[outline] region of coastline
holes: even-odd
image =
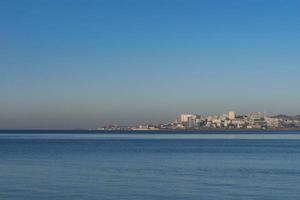
[[[4,129],[0,130],[0,134],[15,133],[22,133],[27,134],[25,133],[36,134],[58,134],[62,133],[69,134],[79,134],[77,133],[88,134],[90,133],[95,134],[107,134],[105,133],[114,134],[125,134],[123,133],[130,134],[290,134],[290,132],[298,132],[296,134],[300,133],[300,128],[270,129],[213,129],[209,129],[170,129],[148,130],[100,130],[78,129],[23,129],[25,130],[19,129]]]

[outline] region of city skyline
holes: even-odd
[[[294,116],[280,115],[272,116],[268,116],[265,112],[237,113],[233,111],[229,111],[228,113],[224,113],[220,115],[211,115],[205,116],[200,114],[184,113],[180,114],[175,121],[166,123],[152,124],[143,123],[136,126],[120,126],[117,124],[112,124],[94,129],[88,129],[90,130],[119,131],[127,131],[129,130],[134,131],[177,130],[206,130],[210,129],[217,130],[217,129],[222,130],[264,130],[300,130],[300,115]]]
[[[0,129],[46,129],[89,128],[114,123],[129,125],[144,123],[163,123],[171,120],[181,112],[202,113],[206,115],[223,113],[233,110],[238,113],[262,111],[272,115],[281,114],[300,115],[300,95],[298,91],[300,68],[300,1],[296,0],[285,1],[277,0],[260,1],[256,0],[235,1],[208,0],[198,1],[191,0],[185,1],[136,1],[72,1],[66,0],[58,1],[39,1],[29,0],[24,2],[8,1],[0,1],[0,95]]]

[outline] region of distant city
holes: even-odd
[[[126,127],[115,124],[110,125],[99,128],[97,130],[159,130],[190,130],[213,129],[300,129],[300,115],[295,116],[281,115],[272,116],[268,116],[263,112],[257,112],[242,114],[238,114],[232,111],[225,114],[214,116],[204,116],[196,114],[186,113],[181,114],[174,122],[163,124],[142,124],[135,127]]]

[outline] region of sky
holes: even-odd
[[[300,0],[160,0],[31,0],[1,0],[0,5],[0,129],[46,129],[93,128],[113,123],[124,125],[136,125],[140,123],[158,123],[172,121],[182,112],[187,112],[205,115],[212,114],[219,114],[233,110],[239,113],[254,111],[265,111],[269,115],[282,113],[293,115],[300,114]]]

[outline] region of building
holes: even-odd
[[[236,116],[235,112],[232,111],[228,113],[228,116],[229,120],[233,120],[237,117]]]
[[[180,117],[180,122],[182,123],[187,122],[191,120],[196,120],[197,119],[197,115],[191,114],[181,114]]]
[[[232,124],[233,124],[235,128],[244,128],[246,125],[245,121],[241,120],[234,119],[236,120],[232,120],[231,123]]]
[[[189,128],[196,128],[200,126],[201,126],[202,123],[201,116],[192,114],[181,114],[180,117],[180,123],[184,126],[182,127]]]
[[[265,120],[267,124],[268,128],[276,128],[280,127],[280,120],[276,118],[266,117],[265,116]]]

